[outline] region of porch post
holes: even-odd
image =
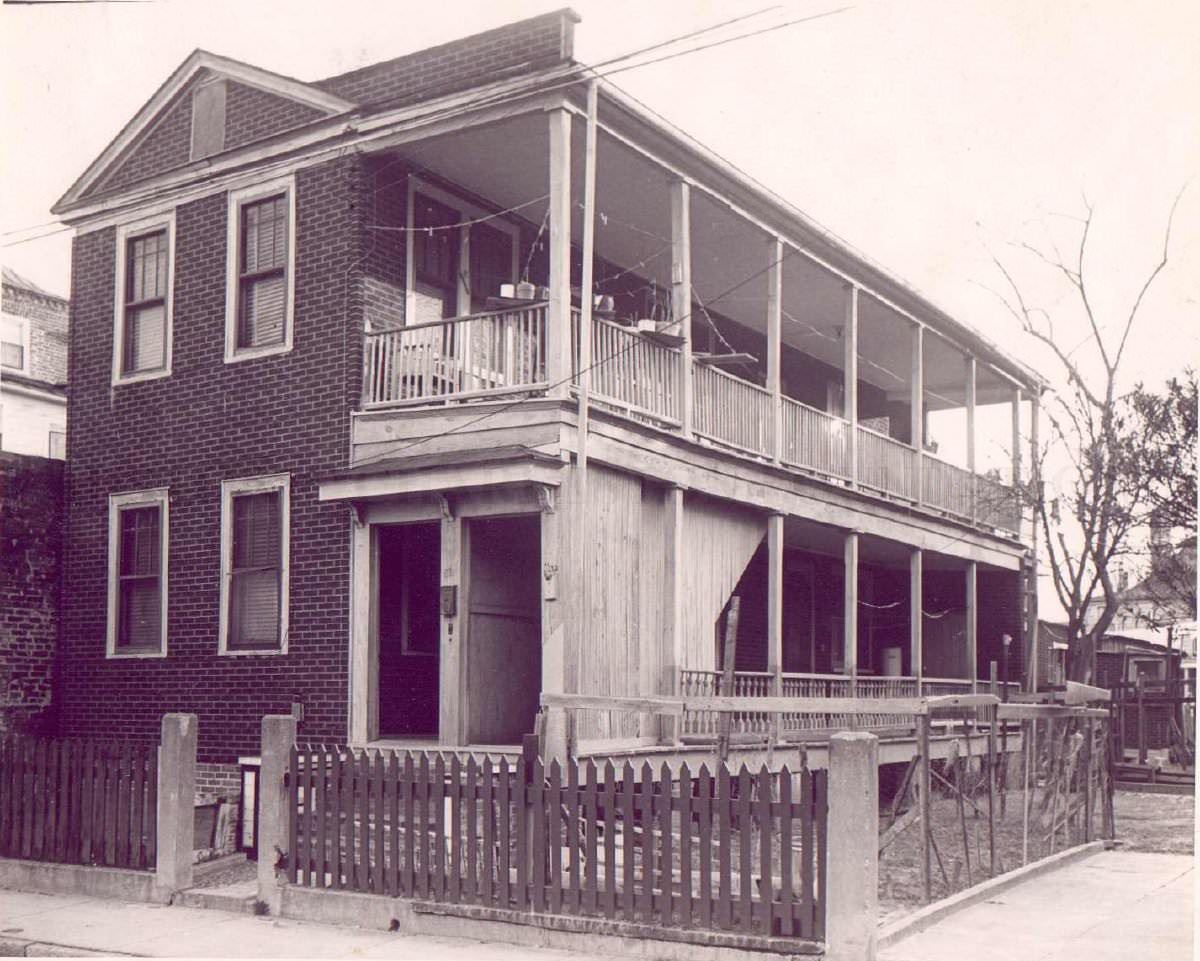
[[[968,355],[966,363],[966,449],[967,469],[970,475],[971,515],[972,521],[978,517],[976,470],[976,361],[974,355]]]
[[[1032,517],[1029,561],[1027,566],[1026,607],[1027,655],[1027,678],[1028,690],[1037,692],[1039,683],[1038,638],[1039,632],[1037,594],[1037,557],[1038,521],[1036,514]],[[1042,486],[1039,447],[1040,395],[1036,389],[1031,395],[1030,436],[1030,478],[1034,498],[1042,496]]]
[[[1020,445],[1022,392],[1019,388],[1014,388],[1011,403],[1011,456],[1012,460],[1011,475],[1013,503],[1018,536],[1021,532],[1022,522],[1021,472],[1022,466]]]
[[[910,670],[917,679],[917,696],[921,695],[921,682],[923,675],[923,551],[919,548],[911,548],[909,558],[910,584]]]
[[[784,514],[772,514],[767,517],[768,574],[767,667],[773,678],[772,687],[774,696],[782,696],[782,657],[783,635],[782,621],[783,595]]]
[[[768,252],[769,262],[767,278],[767,361],[766,386],[772,395],[771,401],[772,417],[770,428],[770,451],[773,459],[777,464],[781,458],[783,446],[781,384],[781,329],[782,317],[783,243],[780,237],[771,237],[768,242]]]
[[[857,391],[858,371],[858,288],[853,285],[847,285],[843,336],[844,354],[843,362],[844,382],[844,414],[849,426],[850,481],[852,487],[858,487],[859,469],[858,396]]]
[[[547,377],[550,386],[549,395],[559,397],[568,397],[571,368],[570,287],[571,204],[571,163],[570,159],[571,115],[566,109],[557,108],[548,111],[549,123],[549,243],[550,247],[549,286],[549,300],[546,335]]]
[[[692,297],[690,231],[690,184],[678,178],[670,183],[672,258],[672,332],[683,339],[680,354],[682,396],[679,400],[683,436],[691,436],[693,419],[693,375],[691,329],[691,307]]]
[[[373,626],[375,587],[378,571],[372,526],[366,522],[360,522],[355,512],[350,510],[351,544],[351,629],[349,740],[351,744],[362,745],[373,739],[378,733],[378,686],[372,682],[374,670],[378,664],[377,633]]]
[[[910,418],[910,439],[915,451],[914,464],[914,495],[916,503],[920,504],[923,500],[924,421],[923,400],[924,395],[923,374],[923,354],[924,326],[914,323],[912,340]]]
[[[465,665],[462,653],[464,637],[460,626],[464,619],[460,617],[461,609],[466,600],[461,583],[463,526],[461,518],[445,513],[441,521],[441,563],[440,584],[443,589],[451,589],[455,596],[454,613],[440,613],[439,742],[444,745],[459,745],[467,743],[466,719],[463,678]]]
[[[559,594],[559,574],[564,562],[561,553],[559,514],[561,499],[566,491],[566,486],[556,489],[547,487],[544,492],[540,522],[541,556],[542,563],[541,574],[542,667],[541,688],[544,693],[564,693],[568,690],[566,649],[567,613]],[[555,759],[565,763],[571,752],[570,720],[563,709],[546,710],[542,758],[546,764]],[[578,644],[586,617],[582,617],[576,627],[576,642]],[[576,562],[581,573],[586,577],[586,570],[581,562]],[[577,691],[578,685],[570,685]]]
[[[969,560],[966,565],[966,576],[965,580],[966,594],[966,635],[968,670],[968,677],[972,685],[972,692],[978,687],[978,664],[977,607],[977,563]]]
[[[665,541],[667,546],[666,567],[664,574],[666,593],[664,604],[666,616],[666,634],[667,647],[665,660],[668,666],[668,682],[665,686],[665,690],[676,695],[680,692],[683,651],[682,604],[684,491],[682,487],[671,486],[665,489]]]
[[[857,531],[849,531],[845,534],[844,545],[844,636],[843,640],[844,650],[843,658],[845,675],[850,678],[851,697],[857,693],[857,628],[859,535]]]

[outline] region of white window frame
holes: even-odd
[[[15,367],[4,365],[0,365],[1,370],[29,375],[31,368],[31,324],[28,318],[18,316],[4,311],[2,315],[3,320],[15,323],[19,331],[20,343],[22,347],[22,359],[23,363],[21,367]]]
[[[169,377],[172,371],[173,327],[173,298],[175,286],[175,254],[176,220],[175,209],[171,208],[150,217],[118,226],[116,239],[113,360],[112,381],[113,386]],[[153,232],[164,227],[167,231],[167,290],[165,299],[164,364],[162,368],[127,374],[122,373],[126,292],[125,285],[128,241],[136,236]]]
[[[106,658],[163,658],[167,656],[168,637],[169,507],[169,492],[167,487],[109,495],[108,592]],[[155,506],[160,510],[160,601],[161,607],[159,650],[119,650],[116,643],[119,612],[120,519],[122,510]]]
[[[405,221],[407,236],[411,237],[414,231],[415,195],[419,193],[459,211],[465,221],[487,218],[487,225],[512,236],[512,283],[519,279],[521,233],[518,225],[455,194],[418,177],[409,176],[407,187]],[[470,225],[463,225],[459,230],[457,287],[455,312],[458,317],[470,315]],[[416,274],[413,243],[405,243],[405,325],[416,323]]]
[[[219,640],[218,654],[225,656],[276,656],[288,653],[290,578],[290,473],[222,481]],[[275,649],[231,650],[228,646],[229,614],[228,606],[232,573],[233,521],[233,498],[239,495],[270,492],[280,492],[280,615],[279,646]]]
[[[227,286],[226,291],[225,364],[291,352],[293,343],[296,247],[296,197],[295,174],[227,192]],[[237,348],[237,330],[239,295],[239,276],[241,208],[248,203],[283,192],[287,198],[288,220],[284,337],[282,343],[246,348]]]

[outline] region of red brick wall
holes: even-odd
[[[0,452],[0,733],[9,730],[40,732],[52,724],[51,682],[58,631],[58,611],[62,541],[63,485],[62,461]]]
[[[565,11],[556,11],[319,81],[313,85],[353,102],[374,104],[407,101],[443,94],[522,73],[539,70],[570,59],[573,54],[573,18]]]
[[[67,347],[68,305],[65,299],[45,295],[20,287],[4,283],[0,302],[5,313],[30,319],[30,376],[52,384],[66,383],[67,367]]]
[[[227,85],[226,102],[225,149],[231,149],[320,119],[326,115],[322,110],[245,85],[230,81]]]
[[[123,187],[190,162],[192,103],[193,83],[185,87],[163,110],[157,123],[143,138],[129,149],[118,167],[89,190],[87,194]]]
[[[294,348],[289,354],[224,364],[226,196],[221,192],[177,208],[173,374],[167,378],[111,388],[114,229],[105,229],[76,238],[74,249],[68,487],[69,516],[63,605],[61,726],[64,735],[109,734],[154,738],[164,711],[195,712],[199,717],[200,758],[228,762],[240,754],[257,754],[261,715],[286,710],[296,698],[305,704],[304,737],[338,739],[346,737],[349,520],[347,507],[318,504],[316,477],[346,464],[350,410],[361,388],[361,305],[355,282],[361,254],[359,158],[342,158],[297,174],[297,249]],[[280,656],[218,657],[220,480],[286,471],[291,473],[291,549],[289,654]],[[162,659],[105,659],[107,494],[163,486],[170,488],[168,656]]]

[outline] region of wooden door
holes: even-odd
[[[522,515],[513,517],[473,519],[467,522],[469,559],[467,591],[467,738],[473,744],[519,744],[523,735],[533,732],[541,689],[540,552],[540,515]]]

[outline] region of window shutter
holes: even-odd
[[[256,346],[283,342],[284,330],[286,314],[286,279],[279,274],[245,282],[243,293],[241,346]]]
[[[205,158],[223,150],[225,138],[226,86],[225,81],[216,81],[197,86],[192,94],[192,119],[191,160],[197,160]]]
[[[279,641],[281,553],[280,505],[281,497],[277,490],[262,493],[241,495],[233,498],[233,527],[232,564],[229,603],[228,646],[235,648],[275,646]]]
[[[125,334],[126,348],[125,370],[130,373],[138,371],[153,370],[165,366],[165,308],[161,304],[131,310],[127,318]]]

